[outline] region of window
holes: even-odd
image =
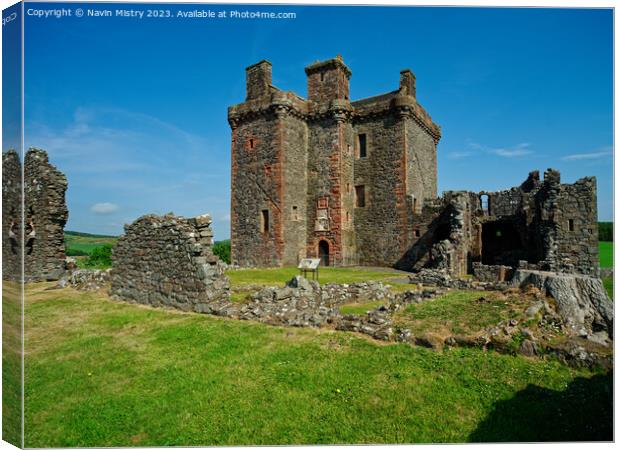
[[[356,202],[356,206],[359,207],[365,207],[366,202],[365,196],[366,198],[365,192],[365,188],[364,184],[359,186],[355,186]]]
[[[366,134],[359,134],[358,137],[358,158],[365,158],[367,155],[367,138]]]
[[[292,206],[292,220],[294,221],[298,221],[299,219],[298,207],[296,206]]]
[[[261,211],[260,222],[260,229],[262,233],[267,233],[269,230],[269,210],[265,209]]]
[[[574,231],[574,221],[573,219],[569,219],[568,221],[568,225],[569,231]]]
[[[413,212],[416,213],[417,213],[417,198],[414,197],[413,200]]]
[[[323,72],[321,72],[320,75],[320,81],[322,82],[324,81],[324,77],[325,73]]]
[[[246,149],[251,150],[252,150],[256,147],[257,141],[257,139],[253,138],[248,138],[246,141]]]
[[[485,194],[480,196],[480,206],[483,211],[488,211],[489,203],[489,196]]]
[[[415,237],[420,237],[420,231],[421,230],[417,229],[413,231],[415,232],[414,233]]]

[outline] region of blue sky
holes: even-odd
[[[227,107],[245,99],[245,67],[264,58],[272,61],[274,85],[306,96],[305,65],[341,54],[352,71],[351,94],[353,100],[397,89],[400,69],[411,68],[417,76],[418,99],[444,131],[438,147],[439,189],[496,190],[520,184],[533,169],[559,168],[566,183],[591,174],[598,177],[599,219],[612,220],[613,147],[613,18],[611,10],[444,8],[399,8],[171,5],[173,12],[182,9],[295,11],[296,20],[77,18],[26,18],[25,108],[25,144],[49,150],[51,159],[69,178],[68,202],[70,218],[66,229],[118,235],[124,226],[143,214],[172,212],[182,215],[213,214],[216,240],[229,237],[230,131],[226,117]],[[118,9],[119,4],[70,5],[74,9]],[[32,3],[25,6],[40,9],[62,6]],[[132,8],[149,9],[143,3]]]

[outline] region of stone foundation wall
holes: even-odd
[[[502,265],[485,265],[477,262],[472,264],[474,278],[480,281],[492,282],[497,281],[509,281],[514,274],[514,268]]]
[[[212,252],[213,234],[210,228],[211,218],[207,215],[190,218],[177,217],[170,214],[165,216],[147,215],[139,218],[133,224],[125,226],[125,233],[113,248],[111,282],[110,294],[123,300],[156,306],[168,306],[187,311],[203,312],[206,304],[229,299],[229,282],[218,259]]]

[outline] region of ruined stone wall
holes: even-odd
[[[460,258],[467,258],[467,271],[472,272],[472,263],[494,266],[506,266],[517,267],[524,261],[546,270],[553,270],[594,275],[598,274],[598,247],[596,201],[596,182],[594,178],[584,178],[573,184],[560,184],[560,173],[550,168],[545,174],[544,182],[540,182],[538,172],[532,172],[521,186],[502,191],[464,194],[468,204],[463,210],[462,230],[457,233],[458,239],[451,239]],[[488,207],[484,208],[481,198],[488,195]],[[452,275],[464,273],[459,268]],[[488,269],[478,267],[478,273]],[[445,195],[454,198],[454,192]]]
[[[155,306],[168,306],[186,311],[205,312],[208,304],[229,299],[229,282],[218,259],[212,252],[213,234],[210,228],[211,218],[207,215],[190,218],[177,217],[170,214],[165,216],[147,215],[141,217],[130,225],[126,225],[124,235],[120,237],[113,249],[110,294],[115,297],[127,301]]]
[[[68,212],[65,201],[65,193],[68,185],[66,177],[54,166],[49,163],[47,153],[43,150],[31,148],[26,152],[24,167],[24,195],[25,209],[24,213],[25,223],[24,271],[26,281],[57,280],[62,276],[65,270],[66,259],[64,239],[64,227],[68,218]]]
[[[282,199],[283,174],[278,132],[277,117],[272,114],[263,114],[250,121],[242,122],[233,131],[232,157],[231,236],[231,257],[233,262],[242,266],[277,266],[281,265],[282,225],[281,221],[283,204]],[[268,213],[269,229],[265,232],[261,231],[262,210]]]
[[[22,234],[22,179],[22,167],[20,158],[17,152],[12,149],[2,154],[2,271],[4,280],[17,280],[21,279],[21,257],[23,245]]]
[[[597,276],[599,267],[597,210],[596,191],[596,179],[592,177],[583,178],[572,184],[559,184],[559,172],[556,183],[551,183],[548,198],[543,203],[543,213],[546,219],[552,222],[549,228],[549,240],[545,248],[545,259],[550,263],[551,269],[556,270],[570,271]]]

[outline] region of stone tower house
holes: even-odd
[[[232,130],[231,261],[243,266],[271,266],[294,265],[303,257],[321,257],[324,265],[391,265],[397,263],[419,237],[414,220],[426,199],[435,199],[437,195],[437,168],[436,147],[441,135],[440,129],[416,100],[416,78],[410,70],[401,71],[399,88],[389,93],[351,102],[349,91],[350,68],[339,57],[307,66],[308,99],[272,86],[272,65],[264,60],[246,68],[247,93],[245,102],[229,108],[228,119]]]

